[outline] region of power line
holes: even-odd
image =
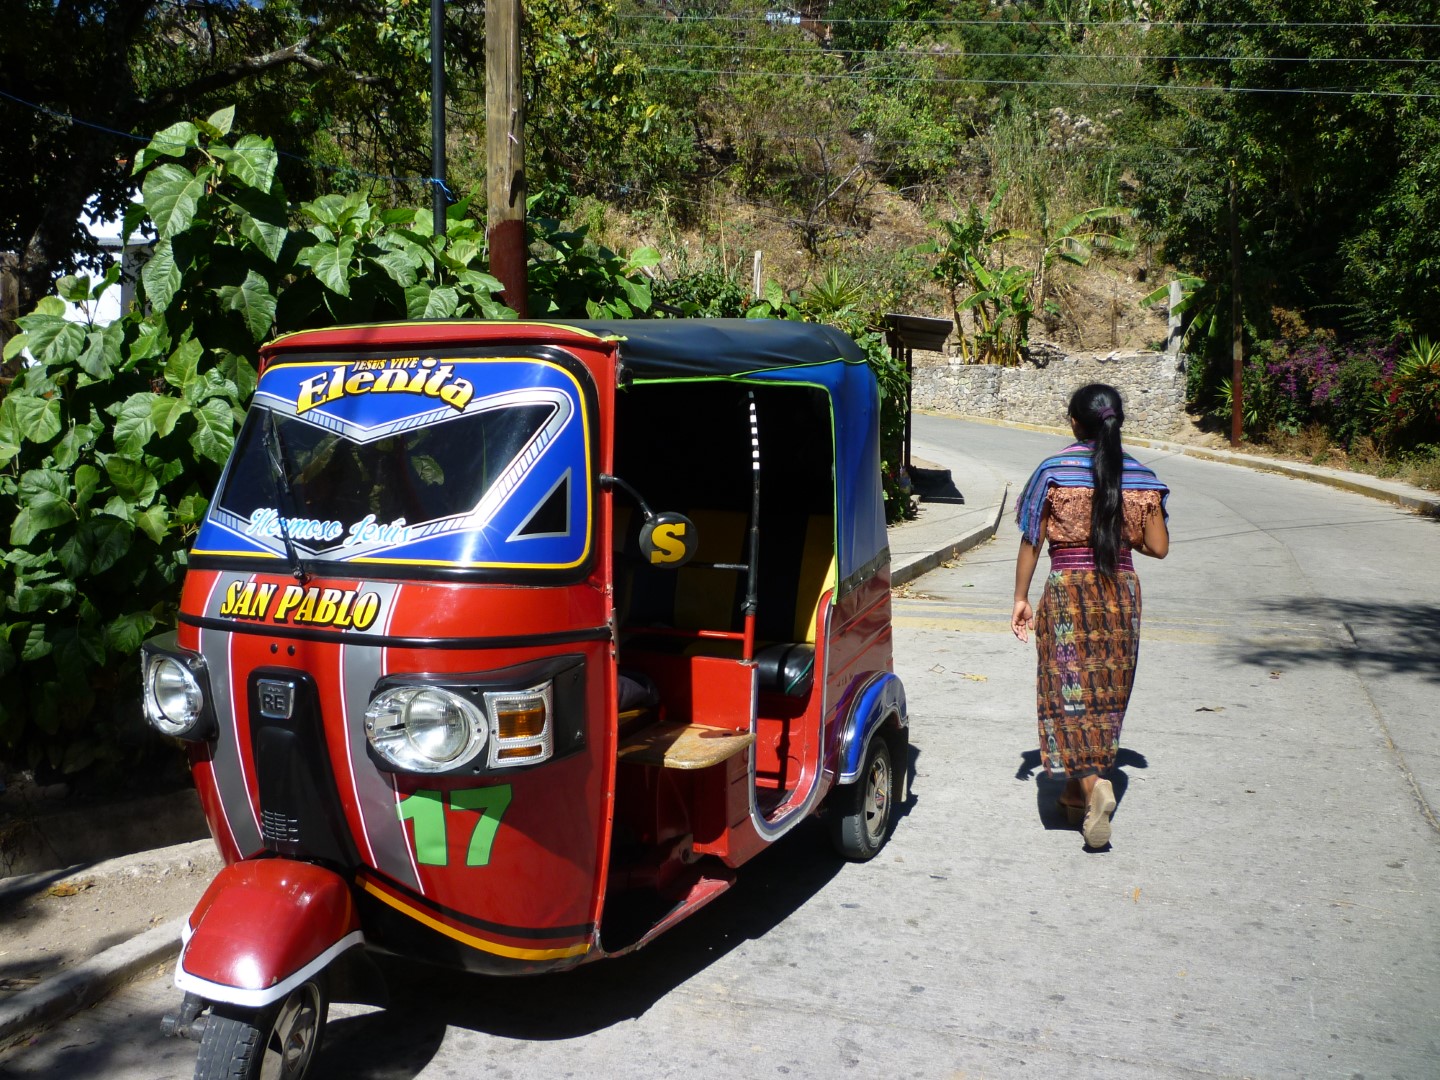
[[[1020,60],[1043,59],[1078,60],[1142,60],[1188,62],[1202,61],[1225,62],[1248,61],[1304,63],[1440,64],[1440,58],[1368,57],[1302,57],[1127,53],[1093,54],[1046,52],[1007,52],[983,51],[931,52],[923,49],[909,50],[892,49],[838,50],[848,56],[879,57],[901,59],[951,59],[994,58]],[[813,47],[769,47],[765,46],[631,40],[620,40],[613,43],[620,47],[678,49],[794,55],[830,55]]]
[[[727,23],[760,24],[774,27],[793,26],[848,26],[852,25],[921,27],[962,26],[996,29],[1042,27],[1055,27],[1069,30],[1124,27],[1142,30],[1154,27],[1240,29],[1372,29],[1380,30],[1440,29],[1440,23],[1293,21],[1231,21],[1139,20],[1081,20],[1073,21],[1023,18],[1009,19],[927,19],[829,18],[801,19],[797,16],[782,17],[758,16],[673,16],[665,14],[617,13],[614,18],[623,21],[659,21],[676,24],[699,23]]]
[[[1440,99],[1440,93],[1336,88],[1280,88],[1192,85],[1188,84],[1110,83],[1081,82],[1058,80],[1033,80],[954,77],[888,76],[854,72],[839,73],[750,71],[722,69],[647,67],[644,71],[667,74],[726,76],[744,78],[758,78],[872,81],[905,84],[936,84],[1030,86],[1074,89],[1145,90],[1232,94],[1273,94],[1418,99]]]
[[[153,137],[141,136],[74,116],[0,90],[0,97],[36,112],[73,125],[100,132],[125,140],[177,150],[190,150],[190,145]],[[287,151],[276,149],[272,151],[277,155],[321,171],[397,184],[437,185],[451,203],[456,202],[456,197],[442,179],[425,176],[390,176],[362,171],[349,166],[339,166],[321,162]]]

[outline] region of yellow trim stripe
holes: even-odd
[[[582,942],[575,945],[552,949],[526,949],[507,946],[468,934],[440,922],[422,911],[407,904],[384,891],[367,879],[361,879],[364,890],[394,909],[446,936],[482,951],[515,959],[528,960],[544,960],[557,959],[586,954],[592,946],[589,942]]]

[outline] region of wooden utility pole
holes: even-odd
[[[528,316],[525,231],[526,187],[524,168],[524,111],[521,81],[521,0],[485,0],[486,67],[486,139],[488,215],[487,230],[491,273],[503,284],[503,301],[523,318]]]
[[[1241,258],[1237,206],[1236,184],[1233,175],[1228,182],[1232,286],[1232,409],[1230,445],[1238,448],[1242,440],[1243,428],[1243,327],[1240,281]]]

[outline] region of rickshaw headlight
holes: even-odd
[[[371,746],[388,763],[404,771],[427,773],[447,772],[464,765],[484,748],[488,733],[484,717],[472,702],[459,694],[434,686],[402,686],[383,691],[372,700],[365,713],[365,731]]]
[[[534,764],[552,757],[554,746],[553,701],[553,683],[549,682],[523,691],[489,692],[483,694],[491,725],[489,764],[493,769]]]
[[[147,720],[163,734],[180,737],[196,737],[196,730],[204,715],[204,696],[198,679],[188,666],[175,656],[150,653],[144,668],[144,706]]]

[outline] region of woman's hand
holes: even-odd
[[[1029,638],[1029,633],[1034,624],[1034,615],[1028,599],[1016,599],[1013,610],[1011,624],[1014,635],[1022,642],[1027,642]]]

